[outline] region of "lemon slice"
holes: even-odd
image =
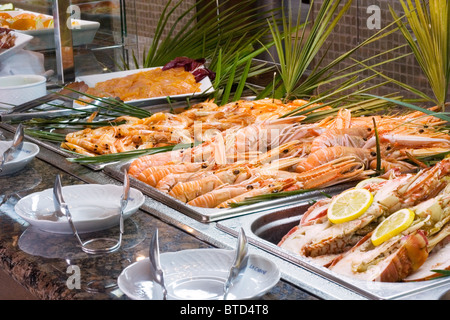
[[[386,181],[386,179],[378,177],[372,177],[374,178],[369,178],[361,181],[354,187],[357,188],[363,188],[365,186],[369,184],[382,182],[385,181]]]
[[[373,201],[373,197],[370,191],[363,189],[358,189],[350,189],[343,192],[334,198],[330,204],[327,213],[328,219],[333,223],[341,223],[353,220],[357,218],[363,214],[369,207]]]
[[[377,246],[399,234],[410,226],[414,219],[415,213],[411,210],[406,208],[397,211],[384,220],[377,226],[372,235],[371,238],[373,245]]]

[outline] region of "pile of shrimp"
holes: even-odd
[[[421,156],[434,155],[450,151],[450,136],[448,132],[440,129],[445,122],[436,117],[417,112],[393,116],[353,117],[348,109],[340,109],[336,117],[330,117],[315,123],[302,123],[306,116],[281,118],[271,117],[256,119],[250,124],[231,127],[206,138],[204,142],[189,149],[178,149],[165,153],[143,156],[132,161],[128,171],[131,176],[189,205],[210,208],[227,208],[254,196],[278,192],[321,188],[350,181],[358,181],[376,173],[379,165],[385,172],[392,169],[401,172],[413,172],[426,165],[416,159]],[[378,132],[379,145],[376,144],[375,124]],[[381,164],[377,159],[377,151],[381,153]]]
[[[277,118],[308,102],[304,100],[297,100],[284,104],[280,100],[266,99],[252,101],[241,100],[220,106],[209,100],[195,105],[190,108],[179,113],[158,112],[149,117],[143,119],[127,116],[119,117],[111,121],[111,125],[98,128],[88,128],[67,134],[61,147],[84,155],[91,156],[121,152],[139,149],[144,149],[182,143],[192,143],[196,141],[207,141],[215,134],[231,128],[243,128],[253,123]]]

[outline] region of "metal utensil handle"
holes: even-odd
[[[67,206],[63,204],[61,204],[62,212],[64,213],[68,220],[73,233],[77,239],[83,249],[84,245],[84,244],[79,235],[75,226],[73,222],[72,216]]]
[[[152,280],[161,286],[163,293],[163,299],[166,300],[167,298],[167,290],[165,286],[164,273],[161,267],[160,263],[159,250],[158,229],[156,229],[151,240],[149,252],[149,258],[151,265],[151,270]]]
[[[247,238],[243,229],[241,227],[238,237],[236,252],[234,261],[229,272],[228,278],[224,285],[224,292],[223,299],[225,300],[227,297],[230,289],[233,284],[235,284],[235,281],[239,276],[246,269],[248,260],[248,242]]]
[[[72,102],[78,98],[82,92],[85,92],[88,87],[83,81],[77,81],[67,85],[58,92],[52,92],[46,95],[14,107],[6,113],[0,115],[0,122],[12,120],[24,120],[36,117],[54,117],[76,112],[74,109],[64,110],[55,110],[37,111],[30,113],[26,113],[28,110],[54,100],[60,100]]]

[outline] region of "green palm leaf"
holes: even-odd
[[[175,149],[184,149],[192,147],[192,144],[178,144],[176,145],[172,145],[161,147],[157,147],[145,149],[140,149],[136,150],[126,151],[118,153],[107,154],[95,156],[85,156],[81,154],[74,152],[65,149],[64,151],[71,153],[78,156],[74,158],[66,158],[70,162],[74,162],[82,164],[102,164],[133,159],[142,156],[171,151]]]
[[[218,90],[231,82],[233,86],[240,82],[243,75],[250,77],[267,71],[268,67],[262,64],[258,65],[249,65],[249,61],[266,50],[263,48],[255,49],[255,47],[268,33],[264,16],[271,13],[273,9],[266,10],[264,6],[257,5],[257,0],[244,0],[231,6],[228,1],[222,1],[216,10],[211,10],[211,6],[202,6],[203,1],[196,2],[180,15],[176,17],[176,9],[182,4],[183,0],[174,1],[169,0],[161,14],[151,45],[144,53],[142,66],[136,64],[137,60],[133,53],[136,68],[143,67],[144,68],[162,66],[176,57],[187,56],[192,59],[205,58],[210,62],[208,68],[219,73],[220,77],[214,84],[214,88]],[[169,27],[169,20],[174,20],[173,24]],[[219,51],[222,53],[219,59]]]
[[[398,21],[398,25],[406,41],[410,47],[419,65],[427,79],[434,94],[434,102],[439,106],[444,109],[448,93],[450,81],[450,37],[449,33],[450,25],[450,5],[448,0],[432,0],[428,1],[420,0],[405,0],[400,0],[406,17],[407,23],[400,20],[394,10],[390,7],[391,14]],[[411,89],[405,85],[398,83],[407,89]],[[409,25],[411,31],[407,30]]]
[[[437,112],[431,111],[425,108],[420,107],[407,102],[396,99],[369,94],[363,94],[369,97],[380,99],[383,99],[394,104],[396,104],[413,110],[422,112],[426,114],[431,115],[445,121],[450,122],[450,117],[447,112]]]
[[[339,72],[333,71],[334,67],[352,55],[358,49],[395,31],[391,30],[395,23],[390,24],[350,50],[344,53],[326,65],[322,65],[326,54],[317,58],[319,51],[325,44],[327,39],[335,27],[352,3],[352,1],[327,0],[322,3],[313,22],[308,21],[311,14],[311,8],[315,5],[312,0],[307,16],[305,26],[297,22],[297,26],[291,23],[292,12],[282,12],[282,22],[283,32],[280,31],[275,20],[269,21],[269,26],[280,61],[280,65],[274,85],[270,84],[259,94],[258,98],[268,97],[274,91],[276,98],[288,100],[295,98],[309,98],[313,96],[319,87],[323,85],[342,82],[341,86],[334,86],[334,95],[344,92],[342,88],[349,90],[360,85],[366,81],[353,78],[357,74],[367,70],[366,66],[352,71],[346,68]],[[382,63],[387,63],[399,58],[384,60]],[[365,60],[366,61],[378,57],[379,53]],[[349,86],[348,78],[353,80],[353,86]],[[330,90],[322,95],[330,95]],[[309,28],[308,33],[305,29]]]

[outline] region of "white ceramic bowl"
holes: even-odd
[[[46,93],[46,77],[39,75],[12,75],[0,77],[0,107],[3,108],[9,109],[13,107],[38,98],[44,96]]]
[[[39,153],[39,147],[35,144],[27,142],[23,142],[23,145],[21,151],[16,158],[4,164],[2,172],[1,171],[0,176],[4,176],[13,174],[23,169],[27,164],[33,160],[35,156]],[[0,154],[2,154],[12,145],[12,141],[0,141]]]
[[[162,253],[160,259],[169,300],[218,300],[223,299],[223,287],[235,255],[234,250],[218,249],[194,249],[175,252]],[[280,272],[275,263],[259,255],[250,254],[247,267],[239,281],[231,287],[227,299],[234,300],[255,299],[260,297],[277,284],[280,279]],[[118,285],[121,291],[133,300],[157,300],[161,295],[159,287],[150,280],[150,263],[148,258],[136,262],[124,269],[118,278]]]
[[[119,225],[119,218],[120,202],[123,191],[122,187],[117,185],[85,184],[66,186],[62,188],[62,193],[72,215],[73,221],[79,233],[85,233],[103,230]],[[72,230],[66,217],[62,217],[55,221],[48,220],[48,216],[52,215],[55,211],[53,199],[53,189],[52,188],[39,192],[33,193],[19,200],[15,207],[16,213],[30,224],[44,231],[53,233],[64,234],[71,234]],[[131,188],[128,203],[124,213],[124,219],[126,219],[136,212],[146,199],[138,189]]]

